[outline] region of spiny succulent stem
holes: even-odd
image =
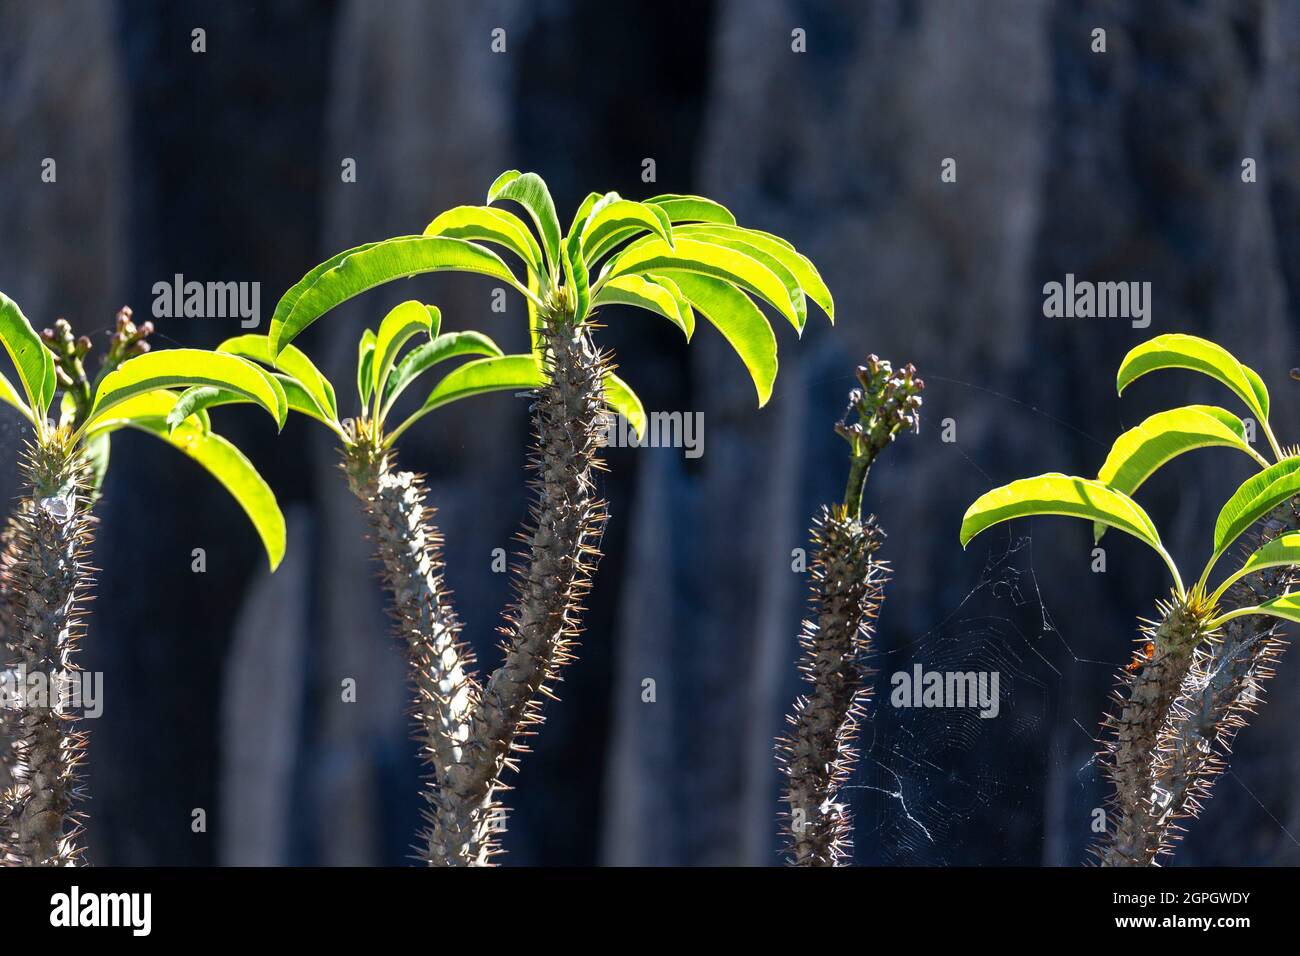
[[[487,866],[500,851],[497,835],[504,811],[497,802],[503,770],[514,767],[525,738],[541,720],[540,708],[563,664],[571,660],[582,604],[596,560],[606,512],[595,496],[594,483],[607,363],[593,346],[588,327],[576,325],[563,311],[542,313],[548,380],[538,391],[533,407],[535,440],[532,517],[522,537],[527,546],[526,563],[515,569],[517,599],[507,616],[505,658],[483,687],[473,678],[471,653],[458,640],[460,627],[439,573],[438,543],[420,479],[408,472],[395,472],[377,427],[360,421],[345,446],[344,466],[351,487],[365,507],[399,630],[407,644],[416,696],[418,734],[434,773],[425,794],[429,805],[419,853],[430,865]]]
[[[1177,599],[1163,606],[1160,620],[1145,633],[1146,645],[1136,661],[1121,672],[1115,701],[1121,706],[1118,714],[1107,718],[1104,725],[1112,734],[1101,756],[1114,789],[1107,818],[1107,833],[1101,845],[1094,850],[1103,866],[1143,866],[1152,864],[1157,847],[1151,837],[1164,810],[1162,793],[1157,792],[1156,761],[1158,736],[1183,681],[1191,666],[1194,652],[1204,639],[1209,609],[1193,600]]]
[[[1276,619],[1252,614],[1226,622],[1219,633],[1195,648],[1187,672],[1157,734],[1152,759],[1153,812],[1141,820],[1145,824],[1136,843],[1141,853],[1124,858],[1126,863],[1153,863],[1172,853],[1183,830],[1176,824],[1196,817],[1210,796],[1215,779],[1226,766],[1233,739],[1262,700],[1262,684],[1274,674],[1274,666],[1285,647],[1282,625]],[[1226,591],[1221,602],[1226,610],[1255,606],[1290,590],[1300,583],[1300,575],[1291,567],[1268,569],[1238,582]],[[1300,530],[1300,496],[1281,504],[1266,517],[1242,548],[1248,553],[1284,533]]]
[[[609,365],[592,343],[589,327],[575,324],[565,312],[542,312],[540,319],[549,381],[539,389],[533,407],[535,441],[530,522],[521,536],[527,548],[524,565],[515,567],[516,599],[502,631],[506,639],[504,661],[489,678],[475,709],[469,748],[470,771],[458,779],[455,796],[480,816],[503,814],[495,796],[504,786],[500,775],[522,748],[522,739],[542,722],[541,703],[552,694],[561,667],[572,660],[583,602],[599,555],[599,542],[606,518],[604,506],[596,497],[593,472],[601,466],[597,454],[603,409],[603,381]],[[488,853],[499,852],[493,830],[488,827]]]
[[[423,480],[413,473],[395,470],[393,453],[380,451],[372,439],[379,439],[362,428],[358,440],[345,447],[344,466],[350,486],[365,510],[385,586],[391,595],[390,611],[397,635],[406,649],[414,698],[415,735],[432,773],[423,792],[427,804],[417,852],[429,865],[469,865],[486,863],[483,836],[474,831],[479,822],[455,796],[458,779],[464,775],[465,744],[470,732],[470,716],[479,691],[473,676],[473,653],[460,642],[460,625],[441,573],[440,538],[433,523],[434,509],[427,504]]]
[[[852,826],[847,806],[838,798],[857,758],[855,743],[873,672],[867,665],[874,622],[882,597],[888,569],[873,557],[885,537],[874,521],[864,522],[840,509],[823,509],[814,524],[810,617],[804,621],[800,644],[803,651],[798,667],[813,689],[799,698],[787,719],[792,731],[778,742],[778,760],[786,777],[784,800],[789,809],[782,819],[788,864],[798,866],[836,866],[851,856]]]
[[[15,514],[15,547],[9,568],[18,660],[26,676],[43,675],[47,691],[45,698],[24,700],[15,746],[17,779],[11,803],[12,855],[26,865],[74,865],[79,857],[80,816],[72,809],[79,796],[77,781],[84,741],[56,690],[72,668],[72,654],[80,634],[81,604],[91,583],[86,559],[94,527],[85,493],[88,468],[65,428],[46,432],[28,451],[23,467],[30,494],[19,502]]]
[[[837,798],[855,762],[857,729],[873,672],[865,664],[871,649],[872,629],[888,575],[886,566],[874,558],[885,537],[873,518],[860,518],[864,488],[873,462],[901,430],[916,426],[924,384],[910,364],[895,374],[890,364],[873,355],[856,372],[860,387],[850,392],[849,406],[835,430],[850,443],[850,465],[843,505],[821,509],[811,532],[813,551],[810,617],[803,622],[799,668],[813,690],[797,699],[787,720],[793,731],[777,742],[778,763],[787,779],[784,799],[789,809],[782,819],[789,864],[799,866],[837,866],[850,856],[852,831],[848,808]]]
[[[17,663],[17,628],[14,605],[13,567],[17,558],[17,544],[18,526],[15,513],[8,518],[0,534],[0,670],[13,668]],[[12,784],[14,755],[12,745],[16,708],[12,707],[0,708],[0,793]]]

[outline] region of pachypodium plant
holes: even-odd
[[[1190,335],[1162,335],[1131,350],[1120,365],[1117,381],[1119,393],[1139,377],[1156,370],[1178,368],[1202,372],[1228,387],[1245,405],[1268,444],[1273,462],[1256,451],[1249,440],[1252,425],[1218,406],[1187,406],[1157,413],[1118,437],[1095,479],[1048,474],[1011,483],[981,496],[967,511],[960,531],[963,547],[978,533],[1002,521],[1034,515],[1068,515],[1092,520],[1097,540],[1112,526],[1139,539],[1158,552],[1172,576],[1172,593],[1158,604],[1157,620],[1145,622],[1134,659],[1120,672],[1115,711],[1104,723],[1106,737],[1102,758],[1113,787],[1106,837],[1093,851],[1103,866],[1150,866],[1174,850],[1179,820],[1196,815],[1225,761],[1232,738],[1261,697],[1261,687],[1281,649],[1279,621],[1300,621],[1300,591],[1293,589],[1300,560],[1300,453],[1280,447],[1269,423],[1269,392],[1259,375],[1216,344]],[[1235,449],[1249,456],[1261,470],[1243,483],[1222,507],[1215,523],[1210,558],[1189,587],[1162,543],[1154,523],[1131,495],[1166,462],[1191,450],[1215,446]],[[1224,555],[1243,539],[1244,560],[1214,587],[1210,577]]]
[[[457,785],[453,774],[464,765],[461,752],[470,735],[472,652],[459,639],[461,628],[442,576],[441,544],[422,476],[397,468],[397,438],[433,410],[471,396],[496,391],[531,391],[544,383],[533,354],[505,355],[492,339],[478,331],[441,332],[441,311],[412,299],[390,310],[376,330],[366,329],[358,343],[356,377],[358,411],[354,417],[340,418],[336,389],[304,352],[289,344],[273,360],[266,335],[243,334],[223,342],[217,350],[267,365],[285,392],[290,409],[323,423],[340,443],[343,475],[364,508],[385,586],[392,596],[391,612],[406,650],[415,697],[416,737],[433,772],[424,791],[426,825],[417,845],[421,858],[432,863],[447,862],[448,847],[470,845],[486,849],[485,835],[461,831],[484,823],[441,796]],[[218,387],[194,387],[183,394],[170,415],[173,425],[215,406],[249,401],[244,395]],[[389,428],[398,400],[408,388],[447,360],[472,358],[441,377],[417,409]]]
[[[850,393],[849,406],[835,430],[850,443],[850,474],[842,503],[819,509],[810,534],[813,552],[810,616],[803,622],[799,668],[812,690],[798,698],[787,720],[791,732],[777,742],[778,764],[786,779],[784,798],[789,810],[780,816],[789,864],[799,866],[836,866],[851,858],[852,826],[847,805],[839,797],[857,759],[856,740],[874,672],[868,665],[875,621],[889,574],[888,565],[875,556],[886,537],[874,517],[861,517],[863,491],[872,464],[900,431],[917,428],[924,384],[910,364],[897,371],[873,354],[856,372],[860,385]]]
[[[17,306],[0,294],[0,339],[14,364],[22,391],[0,375],[0,398],[19,411],[32,428],[21,462],[23,491],[9,518],[0,555],[0,621],[4,631],[7,671],[21,693],[5,703],[10,746],[4,752],[8,785],[0,796],[0,861],[18,865],[74,865],[82,858],[83,815],[75,809],[86,735],[76,729],[75,697],[65,693],[76,676],[73,654],[84,630],[85,604],[92,578],[88,560],[95,520],[92,513],[107,468],[112,434],[122,428],[134,428],[161,439],[190,456],[218,479],[242,507],[259,533],[273,570],[285,551],[285,524],[272,492],[238,448],[214,432],[206,414],[193,415],[173,428],[166,422],[179,397],[177,390],[194,385],[217,385],[242,393],[283,424],[288,409],[283,392],[269,374],[242,358],[189,349],[149,351],[152,323],[134,324],[129,308],[121,310],[97,375],[85,370],[92,340],[75,336],[65,320],[38,335]],[[47,418],[58,397],[58,420]]]
[[[757,300],[767,303],[802,332],[809,298],[833,318],[832,298],[813,265],[782,238],[738,226],[728,210],[709,199],[671,194],[636,203],[612,193],[590,193],[563,234],[549,190],[537,174],[507,171],[488,190],[487,205],[456,207],[436,217],[421,234],[368,243],[340,253],[310,271],[277,305],[268,337],[269,355],[276,362],[299,333],[341,302],[382,283],[423,273],[453,271],[481,274],[516,290],[527,303],[531,361],[534,375],[531,516],[521,537],[527,550],[515,567],[516,598],[505,616],[505,661],[482,682],[435,622],[453,620],[448,609],[408,616],[400,606],[411,599],[404,584],[385,571],[403,629],[428,628],[417,636],[405,634],[408,646],[427,649],[411,659],[418,676],[420,721],[444,738],[425,747],[435,769],[432,817],[422,853],[430,864],[483,865],[499,850],[492,822],[498,818],[502,775],[541,720],[540,708],[565,664],[573,658],[581,608],[596,563],[606,514],[593,482],[607,412],[618,412],[640,431],[646,418],[642,404],[595,342],[595,313],[605,305],[632,305],[662,315],[691,339],[698,313],[720,331],[748,368],[761,406],[768,401],[777,370],[776,337]],[[369,477],[383,472],[382,461],[353,463],[354,485],[372,498],[383,486]],[[431,540],[430,528],[396,525],[402,548],[419,552],[415,539]],[[439,598],[430,596],[420,576],[413,580],[431,609]],[[489,245],[501,248],[519,261],[514,270]],[[516,202],[532,224],[498,205]],[[411,501],[423,499],[421,488],[407,485]],[[455,717],[429,717],[435,710]]]

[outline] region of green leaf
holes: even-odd
[[[287,414],[287,403],[282,389],[272,376],[253,363],[234,355],[197,349],[169,349],[140,355],[127,360],[100,381],[87,423],[92,422],[115,406],[141,394],[159,389],[205,385],[227,388],[244,394],[274,417],[281,428]]]
[[[131,426],[159,438],[185,453],[201,465],[218,480],[235,499],[249,518],[263,543],[272,571],[276,569],[283,557],[286,545],[285,523],[274,494],[249,461],[233,444],[215,433],[206,433],[187,422],[172,432],[162,419],[138,419],[131,422]]]
[[[677,282],[667,275],[651,273],[645,273],[644,278],[654,282],[662,287],[677,299],[678,313],[685,329],[688,341],[693,337],[696,323],[693,308]]]
[[[1211,597],[1211,603],[1216,604],[1224,592],[1235,583],[1250,574],[1275,567],[1300,567],[1300,532],[1291,532],[1279,536],[1266,543],[1250,555],[1242,565],[1222,582]]]
[[[386,442],[391,445],[408,428],[422,417],[435,409],[459,400],[484,393],[507,390],[521,391],[534,389],[546,383],[546,377],[532,353],[489,357],[475,360],[455,368],[438,383],[420,408],[389,434]]]
[[[736,229],[733,234],[720,233],[703,236],[697,234],[692,237],[706,243],[731,249],[748,256],[769,270],[781,281],[794,310],[794,315],[791,321],[797,332],[801,334],[806,323],[807,315],[806,296],[794,274],[784,264],[782,260],[770,254],[750,241],[746,230]]]
[[[401,350],[410,339],[422,332],[432,338],[433,317],[437,316],[439,326],[441,321],[440,310],[433,306],[427,306],[415,300],[409,300],[398,305],[388,313],[381,323],[377,334],[373,367],[373,391],[382,396],[385,382],[396,361]]]
[[[625,275],[607,281],[594,300],[593,306],[597,308],[604,305],[630,305],[660,314],[680,328],[689,342],[693,330],[693,313],[690,327],[682,314],[680,289],[675,287],[672,291],[658,281],[638,275]]]
[[[35,424],[35,419],[31,410],[16,390],[11,382],[4,375],[0,374],[0,400],[16,408],[30,423]]]
[[[180,394],[175,405],[165,418],[169,427],[176,428],[191,415],[206,415],[208,409],[218,406],[249,403],[249,399],[240,393],[219,387],[205,386],[195,386]],[[343,432],[334,415],[321,409],[315,398],[308,393],[296,379],[282,373],[272,373],[284,390],[289,409],[319,421],[341,436]]]
[[[1195,449],[1217,446],[1234,448],[1249,455],[1263,466],[1268,465],[1244,439],[1244,424],[1228,411],[1212,406],[1188,406],[1157,413],[1117,438],[1097,476],[1100,482],[1130,496],[1155,472],[1173,458]],[[1104,525],[1095,525],[1094,538],[1099,541],[1105,529]]]
[[[816,268],[808,258],[799,253],[787,242],[779,237],[758,230],[722,225],[702,224],[681,226],[678,234],[684,237],[698,237],[712,242],[720,238],[737,239],[757,248],[778,261],[791,273],[798,287],[821,308],[833,324],[834,320],[834,303],[830,292]]]
[[[376,341],[375,333],[369,329],[365,329],[358,344],[357,385],[361,405],[363,409],[368,405],[373,389],[373,377],[372,372]]]
[[[583,225],[590,215],[598,208],[620,199],[619,193],[610,191],[603,194],[591,191],[579,206],[574,216],[568,235],[581,234]]]
[[[696,310],[720,331],[748,369],[757,391],[759,408],[764,406],[770,398],[778,367],[776,339],[767,319],[748,296],[725,281],[689,272],[673,273],[671,277]]]
[[[1300,592],[1289,592],[1259,605],[1236,609],[1220,616],[1209,622],[1208,627],[1215,628],[1228,621],[1240,617],[1252,615],[1260,615],[1271,616],[1295,623],[1300,623]]]
[[[402,237],[377,243],[346,256],[332,268],[319,274],[303,289],[295,293],[297,286],[285,296],[296,294],[294,304],[282,318],[273,318],[269,336],[271,353],[276,355],[310,324],[332,308],[360,293],[392,280],[436,271],[464,271],[495,277],[527,295],[527,287],[521,285],[502,260],[493,251],[469,241],[442,236]]]
[[[14,365],[27,397],[27,406],[32,413],[31,419],[43,421],[51,404],[56,388],[56,380],[53,356],[17,305],[0,292],[0,338]]]
[[[611,371],[604,377],[604,396],[607,406],[628,421],[636,432],[639,439],[644,439],[646,430],[647,416],[642,402],[629,385]]]
[[[1154,525],[1143,509],[1128,496],[1097,481],[1056,473],[1018,480],[985,493],[969,507],[963,518],[960,535],[961,543],[964,549],[974,537],[994,525],[1017,518],[1046,515],[1058,515],[1082,518],[1114,527],[1144,542],[1159,553],[1173,574],[1178,591],[1182,592],[1181,580],[1177,570],[1162,544]]]
[[[589,268],[593,268],[598,261],[610,253],[624,242],[638,236],[642,237],[636,243],[648,242],[659,237],[647,234],[641,226],[626,226],[607,233],[599,242],[595,242],[586,247],[583,253],[584,260],[588,263]]]
[[[727,225],[736,225],[736,219],[726,208],[712,200],[703,197],[675,194],[664,194],[645,201],[663,208],[673,223],[695,221],[717,223]]]
[[[560,252],[561,234],[553,200],[544,181],[535,173],[522,173],[513,170],[505,172],[494,182],[486,198],[489,204],[501,200],[510,200],[519,203],[531,217],[541,237],[551,276],[557,276],[561,263]]]
[[[337,402],[334,387],[304,353],[293,345],[286,346],[277,357],[272,357],[267,337],[263,335],[247,334],[228,339],[219,345],[217,351],[236,355],[271,367],[295,379],[312,398],[317,407],[336,421],[338,416]]]
[[[752,292],[776,307],[797,329],[801,328],[800,310],[796,308],[783,281],[767,267],[751,256],[735,249],[696,240],[678,239],[673,249],[658,239],[639,245],[635,245],[623,250],[609,263],[609,277],[666,271],[680,284],[676,273],[693,273],[728,282]]]
[[[657,236],[671,247],[673,242],[671,224],[665,211],[660,207],[623,199],[619,199],[603,206],[588,217],[580,235],[580,245],[584,259],[589,263],[593,261],[587,252],[598,247],[603,239],[613,233],[628,229],[649,232]]]
[[[1214,343],[1195,336],[1183,334],[1162,334],[1132,349],[1121,362],[1117,377],[1117,388],[1120,395],[1131,382],[1148,373],[1160,369],[1181,368],[1200,372],[1215,379],[1233,391],[1262,423],[1268,423],[1269,401],[1267,391],[1257,374],[1246,369],[1231,353]]]
[[[563,267],[567,285],[573,290],[575,303],[574,322],[580,322],[584,320],[590,309],[590,288],[588,268],[580,253],[578,235],[570,237],[563,250]]]
[[[529,390],[545,384],[545,374],[537,365],[532,354],[491,357],[471,361],[453,370],[436,385],[422,407],[422,411],[428,411],[473,395],[502,390]]]
[[[131,424],[140,419],[155,419],[166,420],[172,413],[181,397],[180,393],[165,389],[159,389],[154,391],[144,392],[114,406],[109,413],[98,418],[86,428],[87,440],[97,435],[109,433]],[[193,417],[189,423],[206,433],[211,428],[209,416],[203,409],[197,408],[190,412]]]
[[[444,333],[414,349],[401,360],[388,380],[385,392],[382,415],[385,415],[408,385],[426,370],[441,362],[455,357],[467,355],[486,356],[500,356],[504,354],[492,339],[481,333],[473,331]]]
[[[1255,396],[1257,408],[1263,412],[1262,422],[1267,426],[1267,418],[1271,410],[1268,390],[1259,374],[1248,366],[1242,364],[1241,368],[1248,381]]]
[[[436,217],[424,230],[425,237],[441,235],[462,239],[496,243],[516,254],[530,270],[538,276],[545,276],[546,269],[541,250],[532,234],[520,219],[508,211],[487,206],[467,206],[453,207]]]
[[[350,256],[375,247],[379,242],[370,242],[340,252],[316,266],[311,270],[282,296],[273,313],[270,332],[274,333],[277,329],[281,328],[303,294],[312,287],[321,276],[337,267]]]
[[[1254,475],[1242,484],[1224,505],[1216,521],[1214,536],[1214,551],[1202,576],[1202,581],[1207,579],[1211,569],[1224,552],[1251,526],[1279,504],[1300,492],[1300,455],[1286,458]]]
[[[83,442],[85,456],[90,465],[91,473],[90,499],[92,503],[100,499],[110,460],[111,436],[106,432],[100,432],[86,438]]]

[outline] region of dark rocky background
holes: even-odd
[[[0,2],[0,284],[40,327],[63,315],[84,331],[106,326],[123,302],[147,316],[157,280],[260,281],[264,316],[282,291],[328,253],[368,239],[415,232],[447,205],[479,201],[502,168],[535,169],[548,180],[565,221],[587,190],[703,192],[811,254],[837,296],[839,327],[813,319],[801,343],[779,322],[782,368],[772,403],[760,413],[738,360],[705,330],[688,351],[668,324],[611,310],[605,337],[650,408],[705,413],[705,457],[688,463],[677,450],[612,450],[605,490],[613,511],[581,653],[517,781],[507,845],[511,864],[774,864],[778,783],[770,746],[797,686],[792,661],[806,579],[789,568],[815,506],[841,492],[844,460],[830,427],[865,353],[915,362],[929,383],[922,433],[901,440],[873,473],[868,502],[883,519],[896,572],[881,619],[879,697],[896,669],[999,669],[1004,697],[998,720],[879,707],[854,791],[860,863],[1076,865],[1102,792],[1089,754],[1115,666],[1128,660],[1135,622],[1167,588],[1158,561],[1133,542],[1107,539],[1108,573],[1093,575],[1085,525],[1043,520],[958,547],[960,514],[989,485],[1046,470],[1093,474],[1117,431],[1172,401],[1232,402],[1209,384],[1174,375],[1114,397],[1115,363],[1132,344],[1164,330],[1210,334],[1258,369],[1273,390],[1277,433],[1296,441],[1296,318],[1300,292],[1300,11],[1287,2],[898,2],[479,0],[222,3]],[[106,714],[90,728],[91,861],[104,864],[402,864],[417,820],[417,768],[406,736],[402,663],[383,626],[373,569],[323,431],[294,420],[278,440],[257,413],[233,409],[219,423],[263,469],[291,519],[290,557],[273,578],[236,506],[203,473],[142,435],[115,441],[97,558],[103,571],[82,666],[106,673]],[[509,589],[489,563],[522,517],[526,416],[522,402],[496,395],[436,416],[404,443],[404,462],[428,473],[448,539],[449,577],[482,660],[495,662],[494,622]],[[1274,864],[1300,861],[1299,665],[1290,655],[1178,863]],[[469,277],[428,277],[362,297],[305,335],[303,346],[345,384],[358,329],[412,295],[441,304],[449,327],[483,327],[510,349],[524,345],[522,304],[492,315],[486,285]],[[1216,508],[1249,466],[1213,450],[1181,460],[1141,493],[1182,563],[1202,559]],[[1064,276],[1153,283],[1153,324],[1043,318],[1041,287]],[[160,322],[162,341],[211,346],[238,331],[236,319]],[[20,438],[16,415],[1,413],[6,462]],[[57,158],[58,183],[40,183],[42,158]],[[341,158],[357,159],[358,182],[340,183]],[[942,158],[958,159],[958,182],[940,183]],[[339,702],[345,677],[358,681],[358,703]],[[190,573],[193,548],[207,549],[207,573]],[[1241,182],[1242,158],[1257,160],[1258,183]],[[642,678],[657,680],[657,703],[641,703]],[[1107,30],[1107,53],[1089,51],[1093,28]],[[207,53],[190,52],[193,28],[207,30]],[[490,52],[493,28],[506,29],[507,53]],[[191,832],[193,809],[207,810],[207,833]],[[656,160],[657,183],[640,182],[645,157]],[[807,31],[807,53],[791,52],[794,28]],[[942,419],[954,419],[957,442],[940,441]]]

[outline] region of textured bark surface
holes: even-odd
[[[348,448],[343,462],[351,490],[363,502],[399,636],[405,644],[416,701],[417,736],[432,774],[425,791],[427,827],[420,837],[420,855],[430,866],[490,866],[506,816],[495,795],[503,788],[502,771],[516,767],[515,754],[527,751],[524,740],[542,720],[543,698],[552,697],[561,666],[573,660],[583,601],[590,587],[606,513],[594,487],[607,363],[592,343],[588,328],[548,320],[545,329],[548,383],[538,390],[533,406],[534,436],[531,520],[519,537],[526,549],[515,569],[517,599],[506,614],[504,660],[482,687],[473,676],[473,652],[460,639],[460,627],[441,573],[440,543],[421,477],[394,469],[392,458],[361,440]]]
[[[1157,847],[1151,844],[1155,821],[1163,812],[1156,790],[1156,742],[1175,698],[1191,666],[1196,646],[1204,639],[1203,619],[1181,602],[1162,606],[1162,617],[1139,639],[1145,646],[1135,668],[1122,670],[1114,699],[1119,710],[1105,719],[1103,726],[1113,739],[1107,740],[1101,759],[1114,789],[1108,806],[1106,838],[1095,851],[1103,866],[1146,866],[1152,862]]]
[[[1155,744],[1153,807],[1142,841],[1143,854],[1158,862],[1161,856],[1171,854],[1182,835],[1181,821],[1198,818],[1219,774],[1227,767],[1234,739],[1263,701],[1263,683],[1275,675],[1275,666],[1286,646],[1284,625],[1273,617],[1253,615],[1229,621],[1212,640],[1197,647],[1189,670],[1163,722]],[[1294,568],[1276,568],[1248,576],[1227,590],[1221,602],[1224,611],[1254,606],[1292,590],[1300,580]],[[1243,558],[1274,537],[1300,529],[1300,498],[1294,498],[1275,509],[1246,540],[1238,553]]]
[[[836,866],[851,858],[852,830],[850,813],[840,794],[857,760],[855,744],[873,672],[867,665],[874,622],[888,575],[887,567],[874,557],[885,537],[873,519],[865,521],[823,508],[811,532],[813,546],[811,600],[812,617],[803,622],[799,668],[813,691],[796,699],[794,712],[786,718],[792,729],[778,744],[778,759],[787,780],[784,798],[789,810],[782,819],[789,864],[800,866]]]
[[[0,865],[13,865],[19,862],[15,849],[14,817],[19,805],[19,794],[15,786],[17,779],[17,754],[15,746],[19,731],[20,710],[17,701],[10,698],[0,706]],[[14,614],[12,570],[14,566],[17,526],[12,515],[0,535],[0,672],[16,673],[17,657],[17,629]]]
[[[383,580],[392,600],[390,608],[397,635],[406,650],[410,680],[415,693],[414,715],[423,759],[432,771],[424,791],[426,828],[420,837],[419,855],[430,865],[484,865],[487,861],[486,821],[481,813],[486,793],[473,805],[458,785],[467,772],[466,744],[471,734],[470,718],[480,692],[472,675],[473,653],[460,640],[460,625],[442,575],[441,540],[434,524],[434,509],[425,503],[426,492],[420,475],[394,469],[393,455],[374,454],[363,445],[353,445],[346,454],[344,465],[351,489],[364,506]]]
[[[484,686],[475,714],[469,745],[473,754],[464,776],[455,775],[451,785],[458,798],[477,812],[498,813],[495,795],[505,785],[500,776],[507,767],[515,770],[516,754],[528,751],[525,740],[543,720],[541,708],[545,698],[553,698],[561,667],[573,660],[583,606],[600,553],[600,540],[607,517],[604,502],[597,497],[593,474],[602,466],[597,453],[603,419],[603,380],[609,365],[593,345],[587,326],[573,327],[566,320],[555,323],[543,316],[548,382],[538,392],[532,410],[535,434],[532,461],[530,520],[520,538],[526,548],[515,568],[516,599],[501,630],[506,639],[505,658]],[[490,830],[488,853],[500,849]]]
[[[43,866],[75,865],[80,859],[81,816],[73,808],[79,797],[78,778],[85,738],[74,726],[75,716],[58,694],[64,677],[74,668],[72,657],[82,633],[82,606],[92,581],[86,560],[92,539],[93,520],[83,491],[89,478],[84,462],[61,434],[52,441],[30,447],[23,469],[30,486],[29,496],[18,503],[15,518],[15,560],[10,570],[18,661],[28,682],[37,674],[44,678],[46,696],[24,700],[16,741],[16,797],[12,823],[13,854],[22,865]]]
[[[16,538],[17,528],[15,518],[11,515],[0,532],[0,671],[11,670],[16,664],[17,645],[16,640],[18,632],[14,615],[13,594],[13,570],[16,559]],[[17,725],[17,709],[13,706],[0,706],[0,795],[14,783],[15,754],[13,746]],[[0,821],[0,835],[4,824]],[[4,849],[0,848],[0,857]]]

